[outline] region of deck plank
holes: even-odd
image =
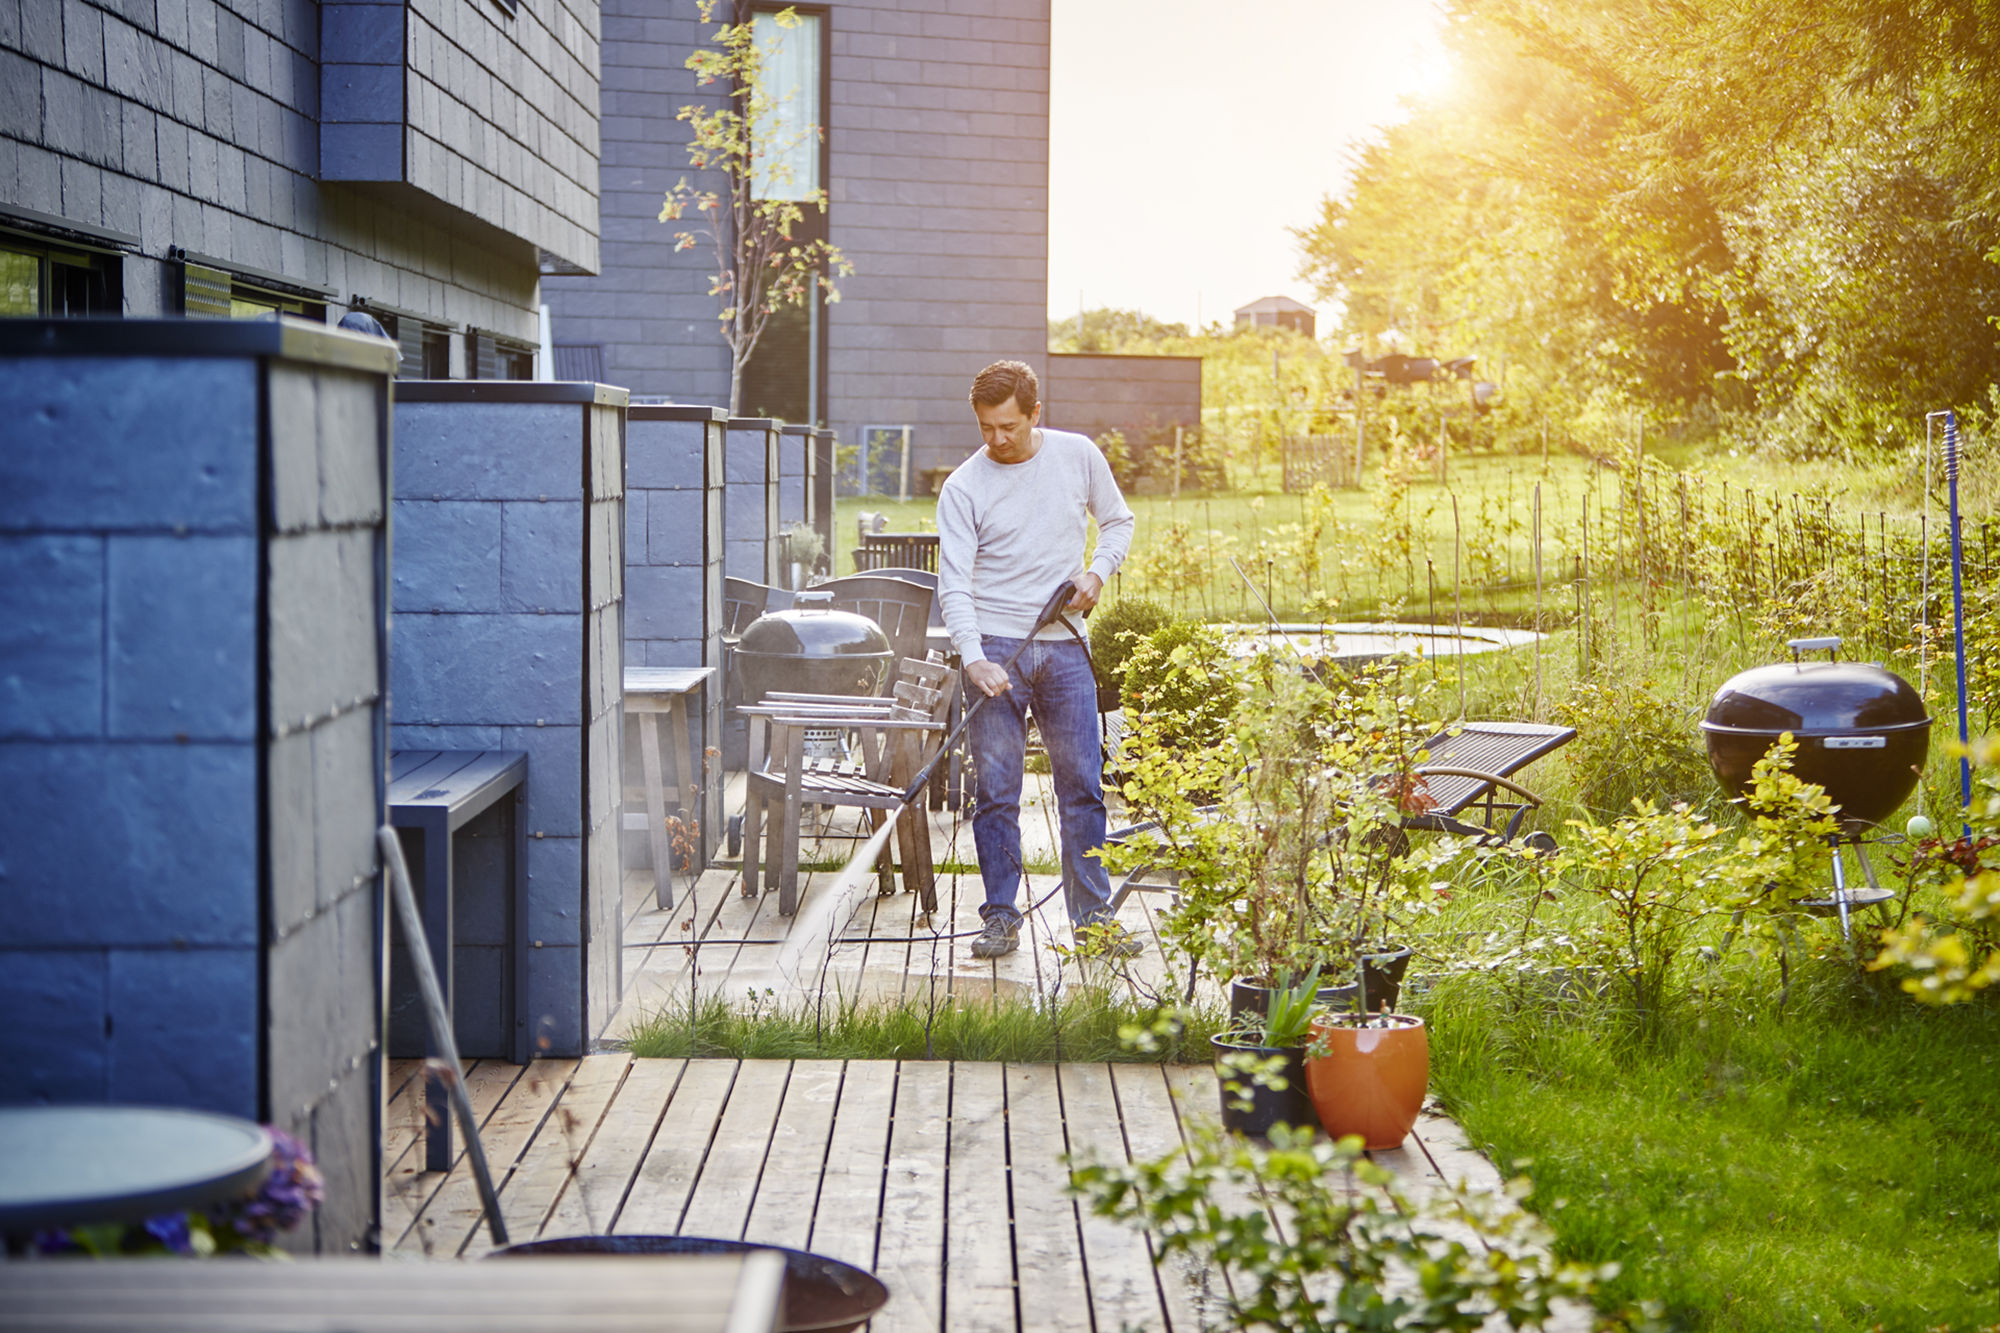
[[[962,1329],[1011,1329],[1016,1327],[1015,1270],[1010,1216],[1004,1068],[997,1064],[960,1062],[953,1065],[947,1194],[944,1316],[947,1327]]]
[[[808,1248],[817,1253],[872,1269],[875,1262],[876,1240],[889,1125],[895,1088],[896,1064],[884,1061],[853,1061],[846,1068]]]
[[[618,1234],[678,1234],[685,1206],[697,1180],[739,1065],[733,1060],[689,1060],[685,1066],[612,1229]]]
[[[679,1227],[683,1234],[731,1240],[741,1239],[771,1144],[772,1133],[791,1070],[789,1061],[744,1061],[736,1077]]]
[[[686,1062],[682,1060],[636,1059],[612,1099],[581,1163],[557,1199],[539,1234],[543,1237],[605,1234],[611,1231],[638,1167],[654,1137]]]
[[[1112,1066],[1111,1077],[1118,1094],[1120,1115],[1131,1161],[1154,1161],[1176,1152],[1185,1160],[1185,1148],[1174,1108],[1170,1085],[1162,1066],[1133,1064]],[[1187,1254],[1175,1254],[1156,1268],[1158,1281],[1170,1328],[1177,1333],[1220,1326],[1220,1308],[1227,1289],[1218,1272],[1210,1265]],[[1148,1239],[1149,1253],[1158,1243]]]
[[[582,1058],[500,1193],[500,1205],[510,1236],[525,1240],[539,1237],[555,1203],[586,1155],[604,1114],[633,1060],[628,1053],[591,1054]],[[490,1249],[490,1236],[484,1228],[476,1227],[462,1252],[472,1256]]]
[[[1163,1317],[1162,1296],[1144,1234],[1091,1212],[1086,1200],[1077,1201],[1094,1327],[1103,1330],[1158,1327]],[[1118,1106],[1108,1064],[1066,1064],[1057,1067],[1069,1150],[1075,1160],[1123,1165],[1127,1159]]]
[[[1076,1206],[1066,1192],[1068,1172],[1061,1162],[1063,1130],[1055,1066],[1045,1064],[1009,1064],[1005,1070],[1008,1134],[1020,1319],[1023,1329],[1054,1329],[1074,1326],[1089,1303]]]
[[[423,1172],[422,1138],[424,1133],[422,1080],[412,1080],[403,1091],[403,1112],[385,1124],[385,1140],[401,1142],[393,1158],[385,1145],[386,1162],[382,1236],[399,1250],[417,1218],[450,1176],[448,1172]],[[492,1060],[480,1062],[466,1071],[466,1089],[476,1122],[483,1128],[525,1072],[525,1067]],[[454,1135],[454,1170],[464,1169],[465,1145],[456,1131]]]
[[[497,1189],[501,1188],[578,1063],[573,1059],[539,1060],[525,1067],[491,1114],[481,1123],[481,1137],[487,1163]],[[456,1256],[476,1228],[483,1224],[483,1205],[468,1155],[462,1152],[452,1169],[426,1202],[408,1231],[398,1241],[398,1249],[414,1246],[427,1256]]]
[[[876,1272],[892,1292],[890,1303],[872,1323],[872,1333],[915,1333],[943,1328],[943,1290],[945,1198],[950,1121],[951,1067],[941,1062],[907,1061],[900,1064],[887,1158]]]
[[[744,1238],[796,1249],[807,1248],[845,1065],[837,1060],[795,1060],[771,1140],[771,1150],[744,1228]]]

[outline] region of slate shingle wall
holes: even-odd
[[[780,422],[766,418],[729,418],[726,424],[724,513],[725,535],[725,575],[775,586],[778,548],[778,446]]]
[[[596,262],[596,5],[590,0],[524,4],[511,20],[492,4],[447,0],[354,4],[341,0],[0,0],[0,202],[138,237],[138,253],[124,260],[127,315],[178,313],[179,276],[166,251],[176,247],[388,306],[532,341],[537,338],[537,246],[587,268]],[[394,152],[396,174],[371,174],[358,166]]]
[[[625,650],[629,664],[660,667],[711,667],[716,673],[696,704],[689,707],[689,750],[693,764],[718,780],[702,782],[702,799],[693,814],[700,827],[698,863],[706,864],[718,842],[723,819],[720,764],[709,765],[706,750],[722,745],[722,584],[724,564],[724,411],[715,407],[638,405],[628,413]],[[649,867],[650,849],[643,837],[628,838],[628,862]],[[636,749],[628,744],[628,787],[636,778]]]
[[[536,1055],[579,1055],[608,1019],[621,987],[617,824],[621,814],[624,543],[624,392],[595,385],[423,382],[400,384],[395,411],[395,619],[392,634],[392,743],[394,748],[499,749],[528,752],[530,974],[528,1004]]]
[[[384,816],[387,380],[394,354],[370,339],[274,326],[179,322],[100,325],[18,322],[0,328],[0,414],[13,432],[0,457],[0,896],[9,905],[0,951],[0,1008],[9,1014],[17,1076],[0,1086],[0,1098],[183,1104],[272,1122],[309,1144],[327,1178],[327,1201],[292,1245],[337,1250],[360,1244],[377,1219],[380,928],[373,837]]]

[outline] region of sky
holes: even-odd
[[[1235,308],[1267,295],[1289,295],[1319,309],[1323,326],[1335,315],[1297,276],[1299,249],[1288,228],[1312,225],[1322,198],[1344,186],[1350,142],[1395,117],[1401,95],[1435,89],[1449,69],[1437,36],[1438,17],[1429,0],[1264,0],[1256,5],[1218,5],[1206,0],[1052,0],[1049,299],[1051,318],[1075,315],[1080,306],[1137,309],[1168,322],[1229,321]]]

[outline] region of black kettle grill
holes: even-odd
[[[1841,834],[1834,847],[1834,895],[1806,905],[1837,909],[1846,930],[1848,908],[1885,900],[1892,895],[1878,887],[1861,842],[1870,829],[1898,809],[1914,788],[1927,756],[1931,720],[1918,693],[1904,679],[1878,665],[1836,660],[1840,637],[1790,639],[1793,661],[1748,669],[1729,679],[1716,691],[1701,725],[1712,770],[1726,789],[1739,796],[1749,792],[1753,767],[1784,732],[1790,732],[1798,743],[1791,770],[1802,780],[1820,785],[1840,808]],[[1850,893],[1845,887],[1840,843],[1855,846],[1870,888]],[[1801,653],[1827,651],[1828,661],[1803,661]]]
[[[743,700],[758,704],[772,691],[868,696],[880,694],[889,674],[894,652],[886,633],[872,620],[859,614],[832,609],[833,593],[807,590],[798,594],[791,608],[766,612],[745,627],[734,649],[734,661],[740,675]]]

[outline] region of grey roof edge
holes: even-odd
[[[723,407],[686,404],[654,404],[634,404],[628,408],[628,419],[634,421],[680,422],[684,421],[725,422],[729,420],[727,409]]]
[[[244,320],[173,317],[156,319],[89,318],[53,319],[0,319],[0,356],[153,356],[167,358],[212,357],[273,357],[331,367],[393,374],[401,357],[396,345],[374,337],[292,318]]]
[[[396,386],[396,399],[401,402],[481,402],[535,404],[581,403],[626,408],[630,392],[622,387],[586,382],[514,380],[399,380]]]

